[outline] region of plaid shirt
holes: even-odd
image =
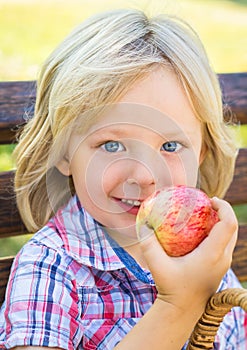
[[[130,255],[122,248],[112,241],[103,229],[80,205],[78,198],[74,196],[65,208],[59,210],[55,217],[25,245],[16,258],[13,267],[6,294],[6,300],[0,311],[0,349],[8,349],[13,347],[26,345],[50,347],[59,347],[67,350],[78,349],[113,349],[149,309],[155,300],[157,291],[150,272],[142,269]],[[234,308],[225,318],[220,327],[216,340],[215,349],[233,350],[245,350],[244,312],[239,308]],[[223,279],[220,289],[239,286],[238,282],[231,269]]]

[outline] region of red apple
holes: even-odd
[[[206,194],[200,190],[195,188],[179,185],[158,190],[144,201],[141,205],[137,215],[136,222],[137,233],[139,233],[141,225],[146,225],[153,229],[160,243],[169,256],[182,256],[194,250],[207,236],[215,224],[219,219],[216,211],[212,208],[210,200]]]

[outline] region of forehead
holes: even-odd
[[[140,133],[148,131],[169,137],[181,134],[185,134],[188,136],[194,134],[200,130],[200,122],[198,121],[194,122],[180,123],[177,119],[164,114],[158,110],[154,109],[149,106],[130,103],[118,103],[108,108],[95,122],[88,130],[89,134],[95,133],[108,132],[113,134],[117,137],[129,137],[133,134]]]
[[[182,86],[174,72],[169,69],[165,70],[162,66],[155,69],[155,70],[136,82],[118,102],[107,106],[94,122],[90,129],[90,132],[97,129],[122,124],[132,126],[136,125],[162,132],[170,132],[174,133],[174,130],[180,130],[186,133],[195,132],[200,129],[200,122],[196,117]]]

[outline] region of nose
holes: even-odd
[[[146,163],[144,163],[139,160],[132,160],[131,163],[132,163],[128,170],[130,170],[128,176],[127,182],[129,185],[136,184],[140,186],[140,187],[144,187],[154,185],[158,182],[158,178],[157,174],[155,174],[153,167],[152,167]]]
[[[130,185],[137,184],[140,188],[144,189],[151,186],[153,187],[152,189],[160,187],[167,183],[171,182],[171,175],[163,157],[159,154],[154,151],[147,153],[148,152],[143,153],[137,157],[135,157],[129,161],[128,177],[126,182]]]

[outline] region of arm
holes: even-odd
[[[115,348],[119,350],[126,349],[130,350],[140,348],[143,350],[148,349],[153,349],[157,350],[162,349],[176,350],[181,349],[189,337],[197,321],[203,312],[208,299],[217,289],[221,280],[229,268],[231,264],[233,250],[237,239],[237,220],[231,207],[227,202],[217,199],[212,199],[213,206],[218,212],[220,220],[211,231],[209,236],[191,253],[183,257],[175,258],[167,256],[159,244],[154,235],[152,235],[145,239],[142,239],[141,243],[144,255],[155,280],[158,291],[158,296],[154,304],[139,322]]]
[[[31,344],[39,349],[39,346],[54,348],[72,349],[77,346],[72,343],[74,340],[74,333],[78,334],[79,326],[77,322],[80,315],[80,303],[73,299],[72,295],[76,295],[76,285],[73,276],[73,274],[68,266],[71,260],[62,256],[57,252],[42,245],[37,245],[31,241],[16,258],[14,263],[6,293],[6,302],[2,310],[1,321],[4,320],[0,330],[2,330],[0,344],[7,344],[8,348],[22,347],[32,348]],[[35,256],[38,260],[33,260]],[[35,332],[32,331],[35,326]]]

